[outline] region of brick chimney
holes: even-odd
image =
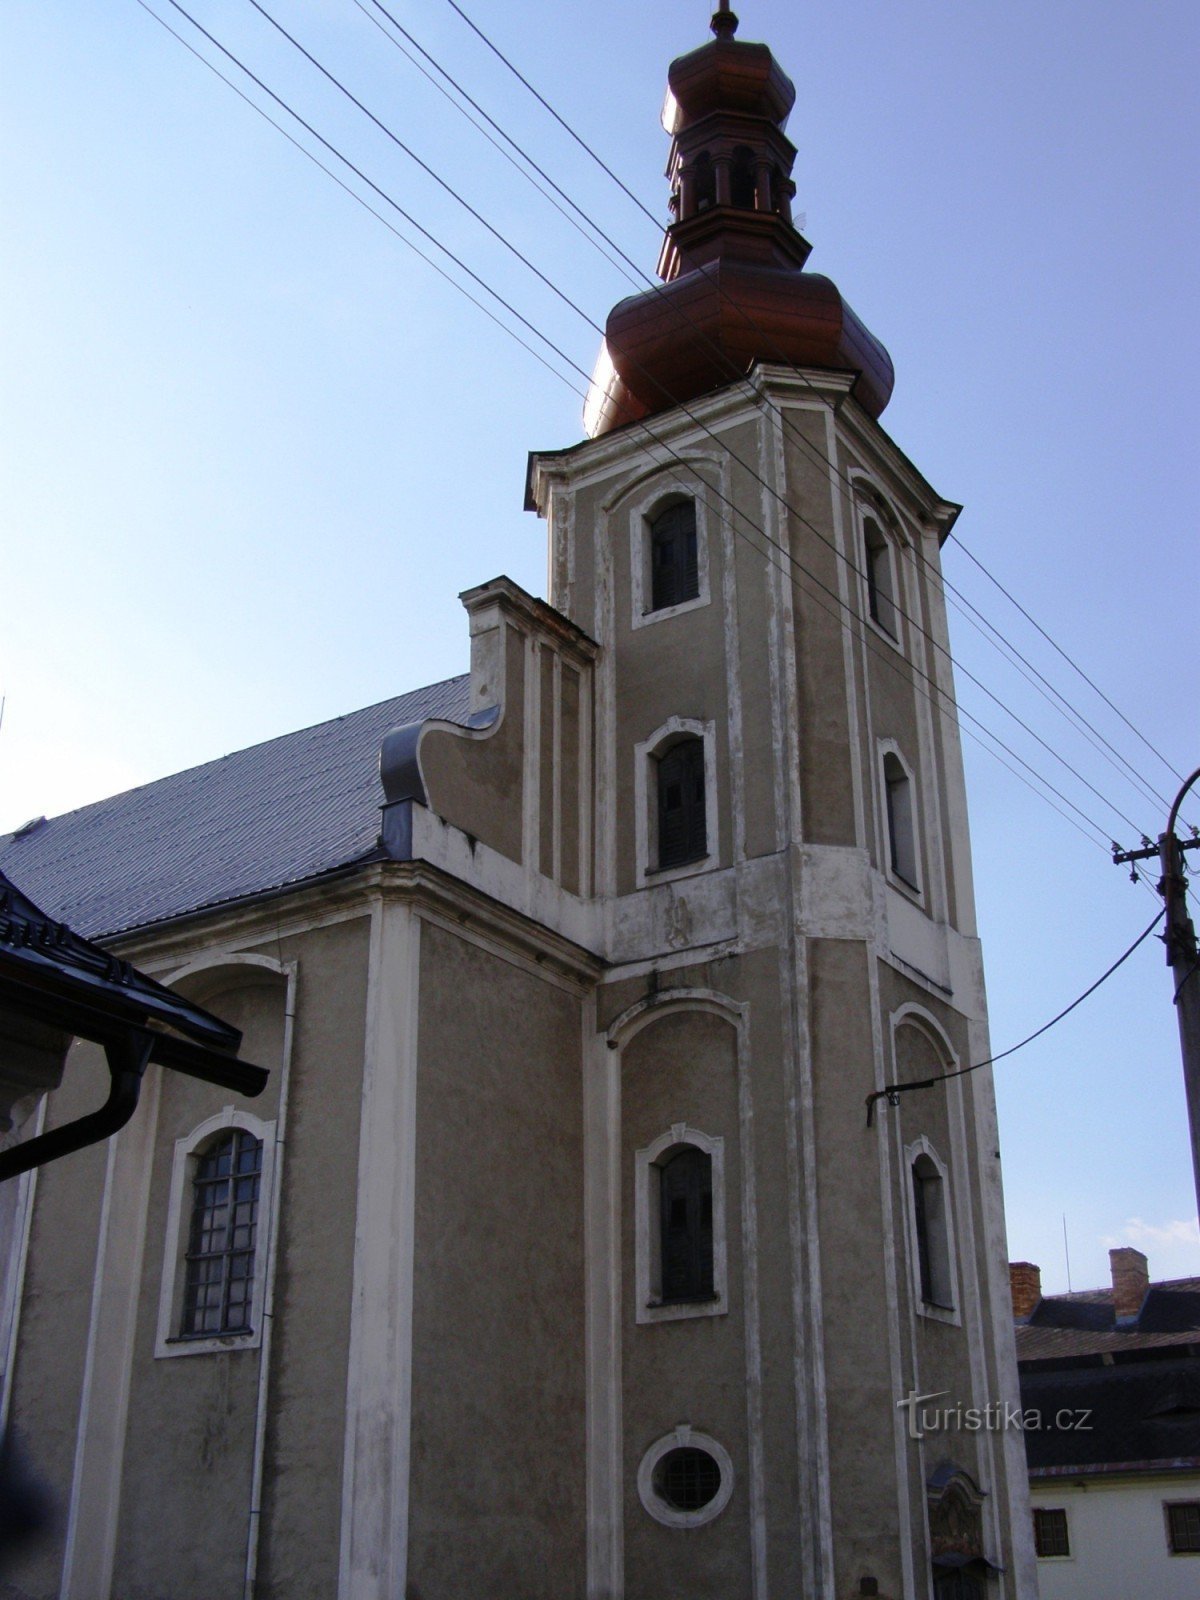
[[[1109,1250],[1115,1316],[1118,1323],[1127,1322],[1137,1318],[1149,1286],[1148,1259],[1141,1251],[1131,1247],[1122,1247]]]
[[[1009,1262],[1010,1283],[1014,1317],[1018,1320],[1028,1319],[1036,1309],[1042,1297],[1040,1267],[1034,1264],[1023,1262]]]

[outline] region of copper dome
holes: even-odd
[[[736,18],[723,6],[712,20],[716,40],[672,62],[664,124],[673,135],[668,169],[675,220],[668,227],[658,270],[665,283],[621,301],[611,312],[584,419],[593,437],[678,405],[743,378],[759,362],[857,372],[854,396],[872,416],[879,416],[890,398],[895,375],[887,351],[858,318],[829,278],[802,270],[812,248],[791,223],[791,174],[796,152],[782,130],[796,93],[766,45],[735,41]]]

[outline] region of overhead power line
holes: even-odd
[[[427,229],[417,222],[389,195],[369,178],[308,122],[268,86],[205,28],[197,22],[177,0],[169,0],[173,7],[191,22],[193,26],[304,128],[402,216],[504,307],[586,381],[589,375],[543,334],[533,324],[493,290],[482,278],[451,252]],[[770,552],[761,548],[738,526],[734,518],[740,518],[773,549],[783,556],[789,565],[832,599],[849,617],[851,635],[860,641],[894,671],[902,671],[891,659],[891,653],[883,651],[879,644],[854,626],[858,620],[852,608],[786,549],[771,538],[767,532],[720,491],[707,483],[693,467],[676,453],[666,440],[656,433],[642,420],[636,424],[656,445],[695,477],[703,489],[725,503],[732,514],[728,524],[732,532],[740,536],[761,555],[771,560]],[[963,711],[964,715],[977,724],[987,736],[1031,774],[1036,781],[1048,788],[1084,821],[1102,838],[1104,833],[1081,809],[994,733],[970,713]],[[914,663],[910,663],[912,672],[932,685],[939,698],[935,698],[915,682],[911,683],[912,688],[923,695],[938,710],[953,709],[953,698],[933,678]],[[810,588],[809,595],[814,604],[827,613],[836,616],[836,612],[821,602]],[[719,446],[723,442],[698,419],[692,418]],[[162,22],[143,0],[138,3],[158,20]],[[213,66],[202,56],[198,56],[206,65]],[[177,38],[173,30],[167,29]]]
[[[1054,698],[1051,702],[1061,701],[1064,715],[1077,718],[1087,731],[1085,735],[1095,747],[1102,747],[1109,752],[1110,764],[1119,763],[1118,769],[1127,780],[1136,783],[1150,799],[1166,805],[1166,798],[1148,785],[1144,777],[1134,765],[1126,759],[1077,707],[1073,706],[1000,630],[990,623],[976,607],[961,594],[939,568],[934,568],[935,579],[950,593],[958,595],[968,610],[978,616],[985,626],[997,635],[1025,666],[1045,687]],[[530,81],[479,25],[475,22],[455,0],[446,0],[452,9],[555,121],[588,156],[621,190],[658,229],[661,223],[633,190],[629,188],[598,154],[590,144]],[[1012,602],[1026,619],[1037,631],[1100,697],[1105,703],[1152,751],[1168,768],[1177,777],[1181,776],[1145,738],[1132,722],[1120,712],[1113,702],[1052,638],[1019,603],[1015,601],[969,550],[960,536],[955,536],[959,547],[964,551]],[[735,301],[718,285],[723,301],[730,304],[747,324],[762,333],[739,302]],[[792,430],[795,437],[815,454],[815,448],[799,430]],[[376,7],[395,22],[379,0],[372,0]],[[929,565],[922,553],[914,548],[914,556],[924,565]],[[849,478],[834,465],[835,471],[849,487]],[[737,371],[735,375],[739,381],[744,380],[744,375]],[[611,246],[613,242],[605,233],[604,237]],[[628,257],[621,251],[622,255],[627,262]],[[783,356],[786,364],[793,365]],[[361,0],[356,0],[356,4],[361,6]],[[967,619],[974,621],[969,614]],[[675,307],[671,308],[681,315]],[[643,272],[643,277],[650,281]]]
[[[602,339],[605,330],[534,262],[373,111],[261,4],[261,0],[249,0],[249,4],[354,106],[430,178]],[[755,465],[737,453],[651,373],[639,366],[640,373],[657,387],[671,406],[679,408],[786,510],[862,577],[860,569],[797,507],[760,474]],[[959,662],[958,670],[1078,781],[1132,829],[1139,829],[1137,824],[1009,706],[977,676]],[[953,665],[955,660],[947,647],[898,603],[895,611]],[[188,16],[177,0],[170,3]]]
[[[1151,934],[1166,914],[1165,909],[1159,913],[1126,951],[1080,995],[1047,1022],[1018,1043],[995,1055],[962,1068],[910,1082],[892,1082],[866,1096],[866,1121],[868,1128],[873,1124],[875,1104],[885,1097],[891,1106],[898,1105],[900,1094],[926,1089],[978,1071],[1012,1055],[1043,1035],[1072,1012],[1101,987]]]

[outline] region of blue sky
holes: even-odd
[[[467,631],[456,593],[500,572],[544,593],[544,529],[521,509],[525,451],[578,439],[580,401],[240,101],[134,1],[10,0],[0,17],[3,178],[5,628],[0,643],[0,827],[11,827],[464,669]],[[1086,814],[1088,839],[968,739],[966,749],[979,908],[996,1050],[1031,1032],[1097,977],[1154,915],[1155,899],[1109,864],[1099,839],[1159,832],[1180,773],[1200,765],[1195,676],[1195,194],[1197,22],[1184,3],[805,5],[745,0],[741,37],[766,39],[796,83],[797,198],[814,256],[892,353],[898,382],[883,425],[942,493],[966,506],[957,532],[1139,730],[1119,720],[951,543],[945,572],[1149,783],[1154,800],[1084,740],[952,610],[955,654],[1046,743],[1039,745],[966,681],[960,699]],[[1160,945],[1150,942],[1075,1016],[997,1069],[1011,1254],[1041,1262],[1048,1286],[1064,1288],[1063,1215],[1075,1287],[1105,1281],[1109,1244],[1139,1243],[1157,1277],[1200,1272],[1177,1040]],[[657,122],[668,60],[706,38],[703,3],[587,6],[473,0],[465,7],[660,218],[667,142]],[[277,0],[277,15],[400,136],[432,163],[599,323],[629,285],[525,184],[349,0]],[[194,0],[192,14],[587,370],[598,338],[300,59],[245,0]],[[387,7],[648,271],[657,257],[657,230],[517,86],[443,0],[397,0]],[[147,1],[214,58],[168,0]]]

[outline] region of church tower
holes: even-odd
[[[796,92],[766,45],[742,42],[723,2],[708,43],[671,63],[665,110],[671,214],[653,286],[612,309],[586,412],[587,443],[530,457],[530,499],[549,524],[551,603],[596,642],[593,894],[603,902],[610,968],[600,989],[587,1125],[590,1593],[599,1596],[1033,1595],[1023,1441],[1000,1414],[1017,1397],[992,1087],[986,1070],[866,1105],[887,1084],[946,1076],[990,1054],[939,552],[959,510],[932,489],[878,422],[894,384],[890,357],[828,279],[805,270],[811,247],[792,224],[794,148],[783,131]],[[933,1393],[926,1430],[905,1398]]]
[[[24,1176],[0,1195],[0,1418],[62,1513],[40,1541],[10,1553],[0,1590],[65,1600],[401,1600],[1032,1600],[1036,1590],[991,1085],[987,1028],[939,551],[959,509],[934,491],[879,423],[894,380],[889,356],[828,279],[806,271],[810,247],[792,223],[791,84],[765,45],[742,42],[723,4],[710,42],[672,63],[666,107],[672,211],[655,286],[612,309],[579,445],[530,457],[529,503],[549,524],[549,604],[501,576],[466,592],[471,670],[0,839],[0,866],[43,911],[222,1019],[269,1081],[259,1098],[150,1065],[135,1116],[112,1138]],[[102,1052],[78,1042],[52,1095],[26,1095],[1,1143],[84,1119],[110,1087]]]

